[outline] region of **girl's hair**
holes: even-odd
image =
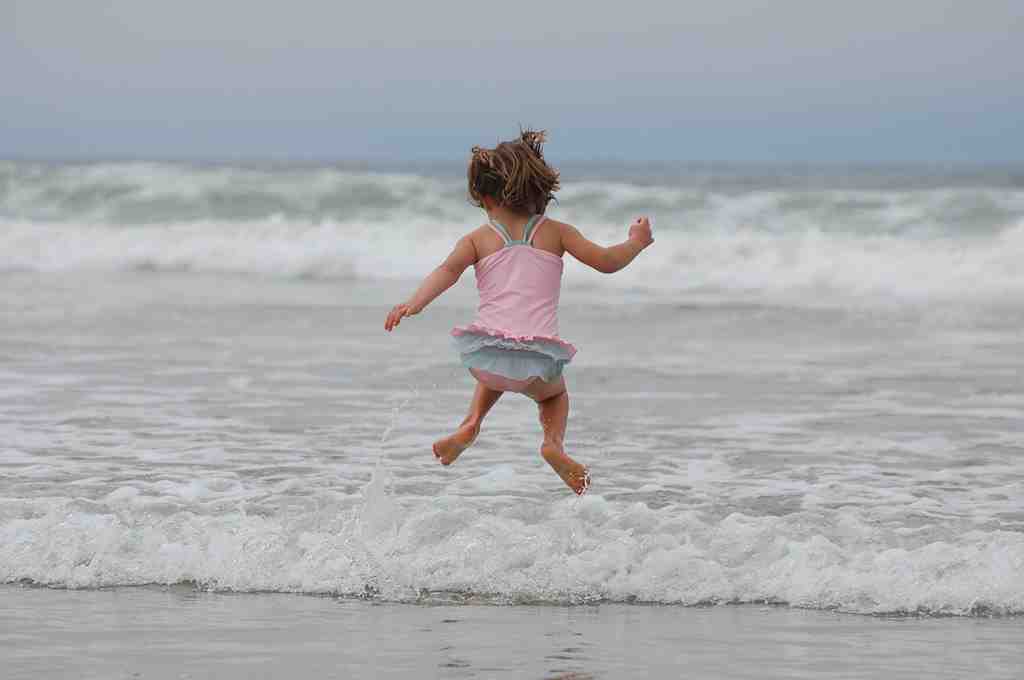
[[[560,186],[558,171],[548,165],[543,158],[542,146],[546,139],[546,131],[527,130],[521,130],[519,139],[500,143],[493,149],[474,146],[467,170],[468,187],[471,203],[482,208],[482,197],[491,196],[502,205],[519,212],[530,214],[542,214]]]

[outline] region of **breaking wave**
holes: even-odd
[[[669,604],[768,603],[869,614],[910,613],[933,615],[1012,615],[1024,613],[1024,536],[1018,532],[977,530],[937,535],[934,528],[887,528],[851,509],[824,512],[819,508],[784,515],[755,517],[737,513],[715,520],[669,506],[659,509],[592,496],[543,504],[519,504],[490,513],[455,495],[408,503],[388,493],[389,472],[380,466],[350,509],[268,515],[246,511],[244,502],[224,508],[226,488],[207,489],[203,481],[175,490],[165,488],[161,499],[127,485],[98,500],[37,501],[34,509],[7,507],[0,527],[0,582],[26,581],[58,587],[83,588],[131,585],[193,583],[212,590],[317,593],[411,602],[458,598],[510,603],[644,602]]]
[[[274,277],[397,279],[419,277],[437,265],[458,237],[481,221],[481,213],[466,202],[463,180],[445,176],[374,172],[331,167],[208,167],[153,163],[54,165],[0,162],[0,272],[163,271],[239,274]],[[1012,303],[1024,294],[1024,271],[1016,265],[1024,256],[1024,190],[1012,185],[957,185],[920,188],[802,188],[789,182],[722,182],[712,185],[683,178],[660,184],[623,179],[568,182],[548,214],[574,224],[600,243],[622,240],[629,220],[642,213],[653,216],[657,244],[643,256],[644,265],[607,278],[570,262],[566,284],[647,290],[657,294],[698,294],[807,300],[983,300]]]

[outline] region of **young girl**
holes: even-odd
[[[561,372],[577,350],[558,336],[557,310],[563,266],[562,256],[566,252],[604,274],[621,270],[653,241],[648,218],[639,218],[629,226],[627,241],[606,248],[589,241],[574,226],[544,217],[545,208],[559,187],[559,175],[542,157],[545,132],[526,130],[516,140],[499,144],[493,150],[474,146],[468,168],[468,191],[473,204],[486,210],[489,222],[461,238],[445,261],[426,278],[409,301],[395,306],[388,315],[384,327],[390,333],[405,316],[415,315],[456,282],[467,267],[474,264],[480,299],[476,321],[453,329],[452,336],[463,363],[478,381],[468,414],[456,431],[433,445],[434,454],[443,465],[449,465],[477,438],[483,419],[505,391],[522,393],[538,402],[544,438],[540,453],[573,492],[583,494],[591,483],[587,469],[564,452],[563,443],[569,407],[568,392]]]

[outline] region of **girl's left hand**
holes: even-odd
[[[388,315],[384,326],[386,331],[390,332],[399,325],[402,318],[413,314],[409,305],[404,303],[395,306]]]

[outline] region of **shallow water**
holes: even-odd
[[[445,330],[471,313],[471,281],[389,337],[382,329],[383,313],[409,284],[267,280],[190,274],[6,275],[3,296],[1,432],[5,443],[0,491],[0,579],[76,587],[195,582],[212,589],[352,594],[402,601],[430,601],[434,593],[467,593],[500,602],[772,602],[856,612],[1017,613],[1024,611],[1024,355],[1018,310],[800,308],[776,306],[616,301],[586,289],[566,294],[562,333],[582,347],[569,375],[573,405],[568,446],[593,472],[595,486],[587,498],[573,498],[537,455],[540,435],[533,404],[512,394],[499,402],[478,443],[449,469],[436,465],[429,444],[461,419],[472,386],[449,348]]]
[[[1024,192],[1014,172],[863,171],[850,176],[781,169],[748,171],[592,168],[567,182],[551,212],[605,243],[618,240],[635,214],[653,214],[657,242],[629,270],[608,278],[567,263],[560,333],[581,349],[567,373],[572,403],[567,446],[591,469],[595,486],[576,499],[543,463],[535,405],[520,396],[502,397],[477,443],[448,469],[436,464],[429,445],[461,420],[473,385],[452,351],[447,330],[473,317],[472,275],[422,314],[385,335],[383,317],[481,216],[465,202],[462,180],[442,173],[374,172],[333,167],[240,167],[161,164],[0,164],[0,584],[0,654],[13,677],[244,677],[293,673],[331,677],[666,677],[684,669],[714,677],[1012,677],[1019,676],[1024,588]]]

